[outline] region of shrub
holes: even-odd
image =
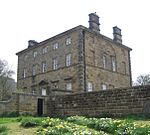
[[[6,112],[2,114],[1,113],[0,117],[18,117],[19,115],[19,113],[17,112],[12,112],[10,113]]]
[[[132,132],[132,134],[137,135],[150,135],[150,127],[146,126],[144,127],[139,127],[135,128]]]
[[[28,117],[26,118],[22,118],[21,122],[21,126],[24,127],[32,127],[39,126],[43,123],[42,122],[41,118],[36,118]]]

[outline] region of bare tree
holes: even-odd
[[[143,85],[141,86],[146,85],[150,85],[150,74],[144,74],[146,75],[141,75],[137,77],[136,84],[137,85]]]
[[[12,79],[12,75],[14,74],[14,71],[11,70],[8,65],[7,61],[3,60],[0,59],[0,100],[4,100],[9,98],[11,95],[13,88],[14,90],[13,82],[14,84],[14,79]]]

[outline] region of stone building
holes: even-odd
[[[132,82],[131,73],[130,54],[131,48],[128,47],[122,44],[122,39],[121,30],[117,26],[113,27],[113,39],[111,39],[101,34],[100,35],[99,18],[97,14],[92,12],[89,16],[89,28],[80,25],[41,42],[37,42],[33,40],[28,41],[28,48],[25,49],[17,53],[18,59],[18,66],[17,87],[25,92],[34,93],[43,95],[47,95],[53,92],[57,93],[70,92],[95,91],[115,88],[122,87],[130,87]]]

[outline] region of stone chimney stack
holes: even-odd
[[[29,40],[28,43],[28,48],[38,44],[38,42],[34,40]]]
[[[99,25],[100,25],[99,21],[99,17],[100,16],[96,15],[96,13],[93,13],[89,14],[89,29],[95,32],[100,33]]]
[[[113,41],[118,42],[116,43],[121,43],[122,45],[122,40],[121,29],[116,26],[114,27],[113,28]]]

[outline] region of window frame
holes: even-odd
[[[23,78],[26,78],[27,70],[26,68],[23,68]]]
[[[48,51],[48,46],[44,47],[42,49],[42,54],[46,54]]]
[[[35,76],[36,74],[36,65],[33,65],[32,68],[32,76]]]
[[[72,54],[70,53],[69,52],[66,56],[66,65],[67,67],[71,66],[72,62]]]
[[[67,82],[66,85],[66,90],[71,91],[72,91],[72,83],[71,82]]]
[[[117,67],[116,58],[115,56],[111,56],[111,63],[112,71],[115,72],[117,71]]]
[[[46,61],[43,61],[42,64],[42,73],[45,73],[47,70],[47,66]]]
[[[89,92],[93,91],[93,86],[92,82],[88,82],[87,85],[87,91]]]
[[[57,58],[53,58],[52,61],[52,68],[53,70],[57,70],[58,68],[58,59]]]
[[[72,41],[72,38],[71,37],[67,37],[66,40],[66,42],[65,42],[67,46],[71,45]]]
[[[101,56],[103,57],[103,68],[106,69],[107,67],[107,59],[106,55]]]
[[[42,88],[41,90],[41,94],[42,96],[46,96],[47,94],[47,92],[45,88]]]
[[[59,47],[59,43],[57,42],[53,43],[52,46],[53,50],[57,50]]]
[[[107,86],[104,82],[101,86],[102,91],[103,90],[107,90]]]
[[[38,53],[39,52],[35,51],[33,53],[33,57],[36,58]]]

